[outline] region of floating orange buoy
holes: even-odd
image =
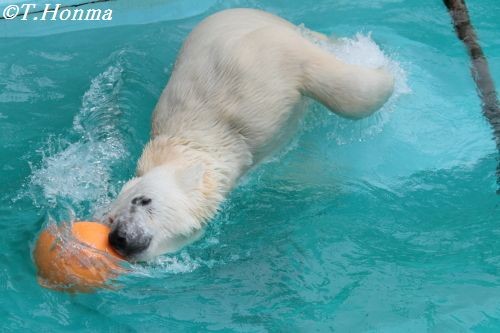
[[[40,234],[34,252],[35,262],[38,268],[39,282],[45,287],[74,291],[89,291],[98,287],[103,287],[108,280],[117,276],[123,269],[120,265],[121,257],[110,246],[108,242],[108,236],[110,229],[101,223],[81,221],[72,223],[71,231],[72,237],[68,237],[68,230],[54,225],[50,226]]]

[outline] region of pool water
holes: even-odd
[[[280,0],[252,1],[152,1],[143,3],[121,0],[104,4],[115,9],[113,23],[85,24],[0,21],[0,318],[2,331],[137,331],[350,332],[498,332],[500,328],[500,197],[495,194],[496,151],[490,128],[482,113],[464,48],[455,35],[446,9],[439,0],[406,1],[398,0],[356,1]],[[134,265],[132,274],[119,278],[115,290],[104,290],[91,294],[66,294],[39,287],[30,251],[40,230],[50,222],[99,216],[126,180],[134,174],[135,163],[149,137],[151,112],[167,81],[181,43],[193,27],[212,12],[231,7],[252,7],[266,10],[320,32],[342,38],[340,46],[321,45],[350,62],[389,68],[396,76],[396,93],[387,105],[373,117],[357,122],[339,118],[312,102],[294,143],[247,175],[225,203],[201,240],[174,254],[162,256],[148,264]],[[500,4],[497,0],[470,1],[469,9],[496,82],[500,82]]]

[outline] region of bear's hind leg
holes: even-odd
[[[304,76],[303,93],[319,101],[333,112],[347,118],[357,119],[369,116],[386,102],[394,90],[394,77],[384,69],[371,69],[342,62],[333,55],[311,43],[311,47],[303,66]]]

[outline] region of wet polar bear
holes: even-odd
[[[116,250],[130,260],[147,260],[164,253],[174,251],[198,238],[206,222],[214,216],[225,197],[245,172],[283,142],[296,124],[301,112],[298,106],[304,96],[316,99],[333,112],[347,118],[361,118],[369,115],[382,106],[393,92],[393,76],[381,69],[375,70],[347,64],[303,37],[296,26],[280,18],[265,12],[251,9],[232,9],[217,13],[203,20],[188,36],[178,56],[172,75],[155,108],[152,123],[152,139],[146,146],[138,163],[136,177],[126,183],[105,219],[112,229],[108,240]],[[317,38],[327,38],[315,33]]]

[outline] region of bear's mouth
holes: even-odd
[[[152,235],[139,230],[138,228],[123,227],[123,224],[118,224],[111,232],[108,237],[109,242],[111,246],[115,251],[128,260],[134,260],[134,258],[138,258],[144,251],[148,249],[151,243],[152,239]]]

